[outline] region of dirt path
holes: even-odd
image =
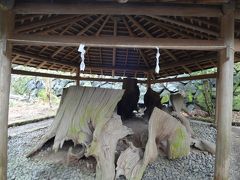
[[[27,133],[32,132],[37,130],[46,128],[50,126],[53,121],[53,119],[49,119],[47,120],[34,123],[32,123],[20,126],[14,127],[9,128],[8,131],[8,136],[12,137],[18,135],[25,133]]]
[[[9,121],[8,123],[9,125],[22,122],[31,121],[36,119],[40,119],[48,117],[51,117],[55,115],[57,110],[58,105],[54,105],[51,107],[49,107],[49,105],[45,103],[35,103],[17,102],[17,103],[15,102],[14,106],[9,108]]]
[[[231,171],[234,171],[235,177],[234,175],[234,180],[239,180],[240,178],[240,170],[239,172],[240,164],[240,127],[233,127],[232,130],[232,150],[231,155],[233,160],[234,158],[234,162],[232,159],[231,164]],[[237,171],[237,175],[236,173]]]

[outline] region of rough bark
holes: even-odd
[[[190,145],[193,147],[203,151],[207,151],[213,154],[215,153],[215,144],[212,143],[205,140],[201,140],[196,138],[190,138],[192,131],[189,121],[179,113],[175,112],[173,114],[176,118],[155,107],[149,121],[148,132],[148,140],[146,146],[143,142],[139,143],[146,147],[145,148],[144,157],[142,154],[142,149],[139,144],[135,145],[131,144],[126,150],[121,153],[118,159],[117,163],[116,174],[116,178],[123,174],[127,179],[134,180],[140,180],[148,164],[154,161],[158,157],[160,148],[162,149],[169,159],[175,159],[180,157],[187,156],[190,151]],[[129,139],[135,143],[144,138],[141,137],[146,131],[147,126],[143,123],[135,121],[135,127],[133,122],[129,121],[124,123],[134,131],[133,140]],[[136,122],[138,124],[136,127]]]
[[[119,101],[123,93],[123,90],[117,90],[93,88],[74,86],[64,90],[63,96],[56,116],[52,124],[40,142],[28,155],[29,157],[35,152],[41,148],[48,140],[54,137],[53,148],[56,152],[60,146],[61,148],[65,140],[72,140],[76,144],[81,144],[87,146],[92,142],[92,140],[100,134],[102,129],[106,123],[111,117],[118,101]]]
[[[214,105],[212,101],[212,91],[210,82],[208,80],[204,80],[203,83],[203,93],[205,100],[205,101],[209,115],[212,116],[214,116]]]
[[[174,159],[188,155],[190,151],[190,137],[185,128],[179,121],[167,113],[155,107],[149,121],[148,132],[148,140],[146,145],[143,159],[140,159],[141,155],[140,153],[141,151],[131,146],[123,152],[121,154],[118,160],[117,165],[117,175],[124,175],[129,179],[140,180],[146,168],[149,163],[154,161],[158,156],[158,150],[160,145],[164,143],[161,142],[166,142],[166,146],[162,147],[165,151],[169,159]],[[134,157],[136,159],[131,159]]]
[[[145,113],[146,116],[149,117],[150,117],[152,112],[155,106],[156,107],[160,109],[162,109],[162,107],[160,95],[163,91],[164,89],[160,92],[158,93],[154,91],[149,87],[147,90],[146,94],[144,96],[144,104],[146,108]]]
[[[187,113],[190,114],[188,111],[188,110],[184,102],[184,97],[179,93],[175,94],[171,94],[170,97],[170,101],[172,105],[174,111],[177,111],[175,112],[180,113],[182,110]]]
[[[117,144],[119,139],[121,139],[130,134],[132,134],[132,130],[122,125],[121,117],[115,114],[114,115],[110,120],[109,120],[101,131],[101,132],[92,142],[90,146],[87,150],[86,156],[93,156],[95,157],[97,161],[96,174],[96,179],[99,180],[113,180],[115,176],[115,153]]]
[[[190,146],[191,140],[193,146],[203,150],[213,151],[214,147],[209,146],[208,142],[190,139],[192,131],[189,123],[187,119],[177,113],[173,113],[176,118],[165,112],[157,108],[154,109],[149,121],[149,125],[138,122],[137,126],[131,121],[126,121],[122,125],[121,117],[113,113],[118,102],[123,94],[123,90],[116,90],[82,87],[76,86],[64,90],[62,97],[61,103],[54,121],[47,133],[29,155],[31,155],[42,147],[49,139],[54,138],[53,150],[57,151],[63,144],[67,140],[71,140],[76,144],[80,144],[84,147],[81,152],[74,154],[69,148],[67,164],[72,159],[77,159],[83,156],[93,156],[97,159],[96,174],[96,180],[111,180],[121,175],[125,175],[129,179],[141,179],[145,169],[148,164],[156,159],[159,153],[160,148],[163,150],[169,159],[175,159],[180,157],[187,156],[190,151]],[[118,158],[115,177],[115,154],[119,140],[125,138],[127,141],[132,140],[128,148],[125,147]],[[145,148],[144,156],[142,150]]]
[[[137,80],[135,79],[125,78],[127,79],[124,79],[122,88],[126,90],[125,91],[121,99],[118,103],[117,108],[117,114],[121,116],[123,120],[130,118],[133,116],[133,111],[138,109],[138,106],[137,106],[139,98],[140,93],[139,89],[137,85]]]

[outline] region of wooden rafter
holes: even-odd
[[[177,21],[173,19],[165,17],[155,16],[150,16],[156,19],[171,23],[187,28],[197,31],[211,35],[217,37],[219,37],[219,33],[214,31],[202,28],[198,26],[193,25],[183,22]]]
[[[144,62],[148,69],[149,68],[150,69],[151,68],[149,62],[149,61],[141,49],[139,49],[140,56],[141,56],[144,61]],[[129,32],[130,36],[134,37],[135,35],[132,31],[127,22],[124,17],[123,21],[124,23],[127,28],[128,32]],[[153,79],[155,79],[154,73],[150,72],[152,73],[150,73]],[[131,19],[131,16],[130,19],[132,20],[134,19]],[[138,25],[137,23],[136,25]]]
[[[112,67],[102,66],[91,66],[89,65],[85,68],[88,70],[100,70],[98,71],[104,70],[108,70],[113,71],[111,70],[118,71],[124,71],[137,72],[135,71],[144,72],[154,72],[154,70],[152,69],[150,70],[146,68],[132,68],[125,66]],[[70,67],[78,67],[79,65],[79,63],[69,62],[65,61],[55,60],[50,59],[41,57],[38,56],[25,53],[14,50],[14,54],[16,54],[24,57],[31,58],[35,59],[35,60],[48,62],[50,63],[64,65]],[[182,61],[180,61],[170,65],[172,68],[187,65],[192,64],[192,59],[188,60]],[[194,62],[198,63],[197,62],[211,61],[210,60],[216,59],[216,56],[214,55],[210,55],[210,56],[202,58],[196,58],[195,57]],[[165,63],[161,65],[161,70],[164,70],[169,69],[169,63]]]
[[[147,16],[142,16],[142,17],[150,22],[154,23],[154,24],[163,29],[167,31],[169,31],[182,36],[184,38],[193,38],[193,36],[182,32],[178,30],[177,31],[174,27],[173,29],[172,26],[168,24],[165,24],[152,18],[150,18]]]
[[[46,21],[47,20],[40,21],[38,22],[25,25],[23,25],[15,29],[15,32],[24,32],[28,30],[30,30],[31,32],[32,29],[41,28],[45,26],[47,26],[57,23],[67,20],[71,19],[76,17],[76,15],[63,15],[65,16],[60,16],[54,17]]]
[[[108,21],[110,17],[109,15],[107,16],[106,17],[100,28],[98,30],[96,34],[94,35],[99,36],[102,30]]]
[[[77,36],[79,36],[83,34],[90,28],[105,16],[106,15],[100,15],[100,16],[89,24],[83,29],[78,33],[77,32]]]
[[[74,18],[73,19],[69,21],[70,20],[67,20],[61,23],[56,25],[44,30],[39,32],[41,34],[48,33],[58,28],[62,28],[62,27],[66,26],[63,31],[61,31],[60,35],[63,35],[71,26],[77,22],[82,20],[88,16],[85,15],[83,16],[82,16]]]
[[[137,29],[138,27],[147,37],[152,38],[153,38],[153,35],[148,32],[144,27],[142,27],[140,23],[139,23],[130,16],[127,16],[129,19],[130,20],[133,22],[136,27],[137,25]],[[168,50],[167,49],[163,49],[164,52],[170,56],[173,60],[177,62],[178,61],[175,55]]]
[[[113,18],[114,25],[113,30],[113,37],[116,37],[117,35],[117,22],[116,18]],[[116,48],[113,48],[113,53],[112,62],[112,66],[115,67],[116,63]],[[115,76],[115,72],[113,69],[112,74],[113,78]]]

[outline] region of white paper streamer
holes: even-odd
[[[160,52],[159,54],[159,49],[160,48],[156,47],[157,51],[156,56],[156,64],[155,71],[158,75],[160,70],[159,62]]]
[[[82,60],[80,64],[80,71],[84,71],[85,69],[84,57],[85,58],[84,56],[86,52],[85,48],[84,50],[85,45],[84,44],[80,44],[78,49],[78,53],[79,51],[81,53],[80,57],[81,55],[81,60]]]

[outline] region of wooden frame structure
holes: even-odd
[[[185,80],[212,78],[217,78],[217,126],[218,130],[217,137],[217,149],[215,171],[215,179],[228,179],[231,141],[232,88],[233,84],[233,63],[240,61],[240,3],[228,0],[208,1],[197,0],[191,1],[144,1],[127,1],[123,5],[117,1],[108,2],[100,1],[87,3],[83,1],[67,1],[62,4],[51,2],[41,3],[41,1],[24,2],[19,0],[14,1],[1,0],[0,5],[0,135],[0,180],[7,180],[7,135],[8,107],[10,80],[10,74],[19,74],[70,79],[76,80],[79,86],[79,80],[93,80],[117,82],[121,82],[121,79],[104,79],[84,78],[80,77],[80,73],[118,76],[138,77],[148,79],[138,82],[147,84]],[[55,70],[76,73],[75,77],[35,72],[28,72],[15,69],[11,69],[11,64],[21,65],[43,69]],[[165,77],[207,69],[213,67],[218,67],[218,73],[214,74],[179,78],[161,79]],[[79,69],[80,60],[77,48],[81,42],[86,45],[86,70],[81,73]],[[154,74],[155,62],[155,47],[159,47],[161,54],[160,65],[161,69],[159,74]]]

